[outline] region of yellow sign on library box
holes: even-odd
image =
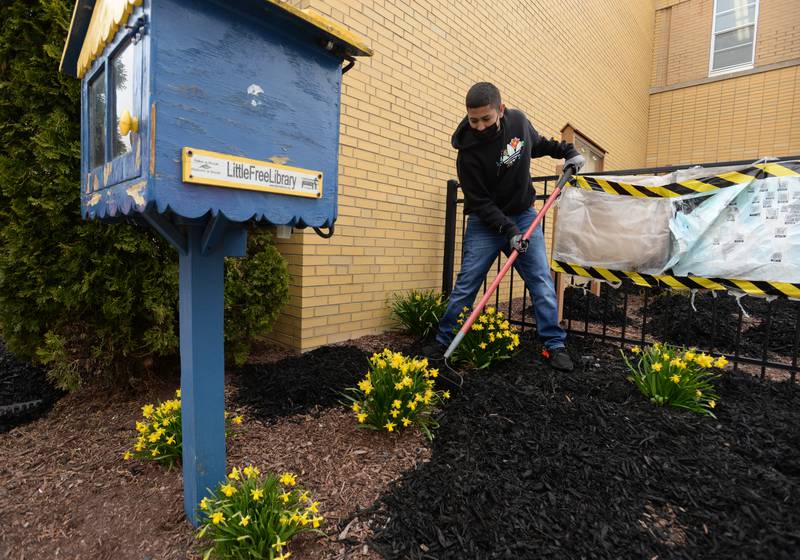
[[[319,171],[298,168],[195,148],[184,147],[182,151],[182,182],[267,192],[303,197],[318,198],[322,196],[323,174]]]

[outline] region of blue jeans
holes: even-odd
[[[439,343],[448,346],[459,327],[458,316],[464,307],[472,307],[480,288],[500,249],[508,256],[511,250],[505,235],[490,230],[475,214],[468,216],[466,231],[463,240],[462,264],[445,313],[440,323],[436,338]],[[557,300],[550,272],[541,224],[531,234],[528,252],[519,255],[513,265],[523,279],[526,287],[532,295],[538,335],[546,348],[553,349],[565,346],[566,333],[558,324]],[[524,233],[536,217],[536,211],[532,208],[510,217],[517,225],[520,231]]]

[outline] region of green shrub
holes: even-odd
[[[286,543],[299,532],[315,531],[321,534],[318,528],[324,519],[319,513],[317,501],[313,501],[308,492],[298,487],[295,475],[287,472],[279,476],[271,473],[261,477],[258,469],[250,465],[242,469],[234,468],[224,483],[220,483],[216,491],[199,503],[203,521],[197,536],[212,540],[214,544],[206,551],[204,558],[244,559],[287,560],[291,554]]]
[[[251,341],[254,336],[265,333],[271,330],[289,296],[288,289],[289,279],[286,261],[274,245],[271,234],[264,230],[251,230],[248,236],[248,258],[226,258],[225,285],[225,349],[226,357],[237,365],[241,365],[247,360],[251,347]]]
[[[711,381],[719,376],[709,371],[711,367],[722,368],[729,362],[722,356],[715,358],[704,353],[698,354],[693,351],[665,344],[656,343],[642,350],[637,345],[632,348],[633,355],[638,359],[634,366],[623,351],[622,357],[632,374],[627,378],[636,384],[639,390],[655,404],[672,406],[715,417],[712,411],[716,406],[719,398]]]
[[[136,422],[136,431],[138,435],[132,449],[124,452],[123,459],[128,460],[133,458],[151,460],[161,463],[171,467],[182,461],[182,423],[181,392],[179,388],[176,392],[176,398],[154,404],[147,403],[142,408],[143,419]],[[242,424],[242,416],[231,417],[229,413],[225,412],[226,437],[232,434],[232,426]]]
[[[50,369],[50,377],[60,388],[71,389],[88,382],[124,380],[147,371],[173,368],[178,352],[178,292],[177,253],[153,231],[122,224],[113,225],[85,222],[80,218],[80,82],[57,71],[72,12],[73,0],[13,0],[4,3],[0,42],[0,334],[10,350],[24,359],[39,361]],[[269,241],[267,232],[254,232],[250,237],[248,259],[228,262],[226,274],[226,354],[240,364],[248,352],[247,339],[268,329],[287,297],[288,283],[285,264]]]
[[[517,328],[511,325],[502,312],[497,312],[493,307],[487,307],[476,320],[453,353],[452,358],[453,363],[463,363],[479,369],[487,368],[493,363],[507,359],[514,355],[520,346],[520,341]],[[458,325],[463,325],[469,315],[469,308],[465,307],[459,315]]]
[[[447,307],[447,301],[443,296],[432,291],[422,291],[412,290],[405,293],[393,295],[391,303],[391,316],[401,325],[413,335],[420,338],[425,338],[434,333],[438,327],[439,322]]]

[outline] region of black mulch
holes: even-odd
[[[430,461],[409,473],[382,497],[374,515],[378,528],[373,545],[386,559],[593,558],[743,558],[797,559],[800,544],[800,390],[740,375],[727,374],[719,383],[718,419],[651,405],[626,380],[622,363],[604,348],[581,349],[587,367],[572,374],[557,374],[526,352],[488,371],[465,376],[463,387],[444,408]]]
[[[20,361],[6,349],[5,345],[0,340],[0,433],[7,432],[13,428],[38,418],[47,412],[52,406],[64,393],[53,387],[47,379],[45,370]]]
[[[789,356],[794,356],[800,342],[800,330],[797,325],[800,320],[800,302],[788,302],[784,300],[774,300],[769,308],[764,302],[759,302],[764,311],[760,324],[748,330],[747,336],[759,350],[757,357],[761,355],[764,343],[768,341],[767,350],[780,353]],[[771,322],[767,320],[767,316],[771,316]],[[747,301],[744,308],[748,308]]]
[[[734,352],[736,345],[736,335],[739,328],[739,306],[734,297],[726,294],[719,295],[715,298],[710,292],[698,292],[694,299],[694,310],[690,296],[665,291],[662,295],[648,299],[646,332],[665,342],[688,346],[696,346],[702,341],[704,345],[722,352]],[[744,298],[740,301],[750,317],[743,319],[742,332],[739,338],[739,354],[753,357],[762,356],[762,343],[750,335],[751,330],[759,327],[766,317],[767,305],[764,301],[753,298]],[[776,309],[792,303],[785,300],[773,302]]]
[[[602,284],[600,296],[595,296],[591,291],[575,287],[567,287],[564,292],[563,318],[574,321],[606,322],[608,325],[621,326],[625,320],[624,299],[624,294],[612,288],[606,284]]]
[[[363,377],[368,368],[368,355],[357,348],[349,346],[325,346],[297,357],[290,357],[274,363],[246,365],[237,371],[237,375],[231,376],[231,384],[237,387],[236,403],[248,407],[251,416],[268,423],[280,417],[308,411],[317,407],[331,406],[343,400],[341,393],[348,387],[354,387]]]

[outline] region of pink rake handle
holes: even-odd
[[[462,340],[482,311],[487,302],[498,286],[519,255],[518,251],[514,249],[499,273],[479,302],[474,308],[470,316],[456,335],[449,346],[444,355],[444,359],[449,359]],[[557,183],[553,192],[548,198],[538,214],[523,236],[523,240],[528,240],[547,212],[557,198],[564,185],[572,178],[573,172],[572,165],[564,170],[563,174]]]

